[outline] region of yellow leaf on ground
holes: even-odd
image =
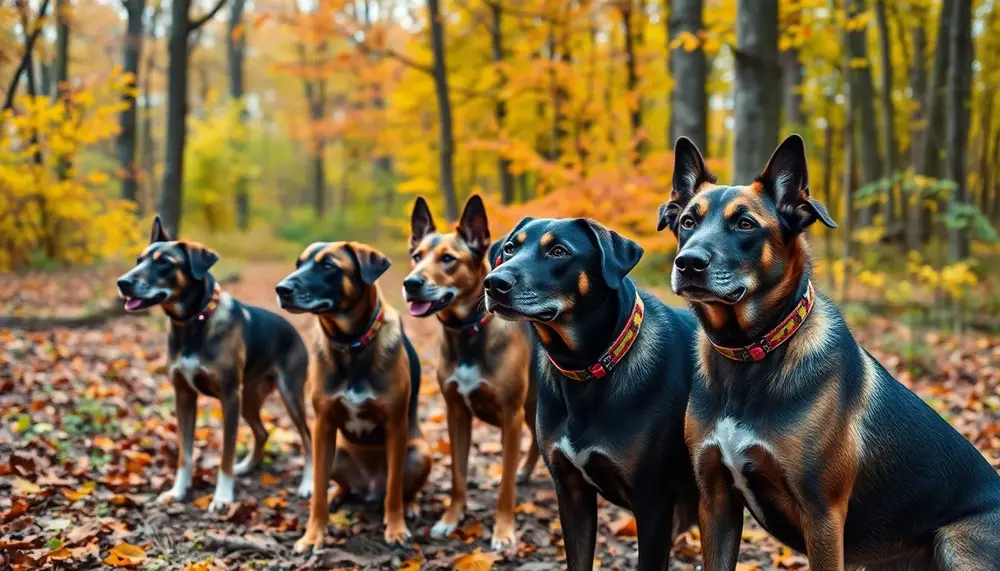
[[[397,571],[419,571],[421,567],[425,560],[424,556],[418,552],[413,558],[403,561]]]
[[[210,495],[205,495],[198,498],[193,502],[195,506],[203,510],[207,509],[211,502],[212,496]]]
[[[78,501],[90,495],[95,489],[95,484],[92,480],[83,484],[81,487],[74,490],[66,488],[60,489],[63,495],[72,502]]]
[[[755,563],[737,563],[735,571],[760,571],[759,565]]]
[[[19,495],[33,495],[42,491],[42,488],[36,484],[27,480],[20,478],[15,478],[13,486],[13,491]]]
[[[61,561],[73,558],[72,552],[66,546],[62,546],[58,548],[51,551],[47,554],[48,559],[52,560]]]
[[[329,515],[329,523],[338,527],[347,527],[351,525],[353,521],[349,513],[345,510],[339,510]]]
[[[272,497],[268,497],[263,500],[263,503],[268,507],[272,509],[277,509],[285,507],[288,505],[286,499],[281,497],[274,496]]]
[[[109,556],[103,562],[116,567],[129,567],[136,566],[145,561],[147,558],[145,551],[140,547],[126,543],[120,543],[110,550]]]
[[[209,558],[199,562],[191,563],[184,567],[182,571],[219,571],[225,569],[225,566],[221,564],[213,557],[209,557]]]
[[[260,481],[262,485],[270,486],[274,486],[280,483],[280,479],[272,474],[265,473],[260,475]]]
[[[103,450],[108,451],[114,450],[116,446],[113,440],[109,437],[102,435],[98,435],[93,440],[93,445]]]
[[[474,552],[457,557],[454,562],[454,569],[457,571],[490,571],[494,563],[502,558],[499,554],[491,553],[485,553],[478,549]]]

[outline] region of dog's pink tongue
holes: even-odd
[[[411,315],[418,316],[422,315],[428,311],[433,303],[426,301],[409,301],[409,311]]]
[[[127,298],[124,306],[127,311],[132,311],[137,309],[142,305],[142,300],[137,298]]]

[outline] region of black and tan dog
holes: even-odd
[[[698,496],[683,436],[683,421],[694,370],[693,347],[697,322],[690,313],[670,308],[635,285],[627,275],[643,255],[639,245],[587,219],[524,219],[494,247],[491,257],[495,266],[485,279],[487,309],[505,320],[530,322],[540,349],[534,363],[539,372],[537,426],[539,447],[555,482],[568,566],[573,571],[592,569],[595,550],[598,494],[636,514],[640,570],[666,570],[673,535],[694,523]]]
[[[191,241],[173,241],[167,236],[158,217],[154,220],[150,244],[139,256],[135,267],[117,281],[127,311],[137,311],[160,305],[171,321],[168,343],[168,375],[174,387],[179,440],[177,472],[173,487],[159,496],[159,503],[178,501],[186,496],[192,482],[194,433],[199,393],[220,400],[223,414],[223,451],[214,494],[209,509],[216,512],[234,500],[234,477],[248,473],[261,462],[268,434],[260,418],[261,405],[276,387],[301,438],[305,457],[305,467],[298,493],[306,498],[311,490],[310,436],[304,404],[304,388],[307,377],[308,356],[306,348],[294,327],[280,316],[259,308],[243,304],[222,290],[209,271],[218,258],[215,252]],[[254,439],[252,453],[233,467],[239,418],[241,414],[251,428]]]
[[[315,418],[313,437],[315,466],[312,503],[306,533],[295,545],[296,551],[322,547],[329,515],[328,486],[331,477],[338,483],[335,504],[349,496],[384,497],[385,541],[398,544],[411,537],[405,522],[404,503],[412,502],[428,477],[431,466],[429,449],[421,434],[417,413],[420,384],[420,364],[414,349],[404,332],[398,313],[385,302],[375,281],[391,264],[384,255],[368,246],[353,242],[312,243],[297,260],[297,269],[276,286],[278,304],[289,312],[315,314],[309,374]]]
[[[410,245],[411,271],[403,283],[403,292],[411,314],[421,318],[436,314],[442,325],[443,333],[437,377],[446,405],[452,460],[451,504],[432,530],[433,537],[446,537],[458,526],[465,510],[468,462],[473,416],[502,429],[502,470],[492,548],[510,553],[517,550],[514,511],[516,501],[515,478],[520,452],[522,426],[525,422],[534,437],[536,397],[534,381],[529,365],[531,351],[527,328],[494,319],[483,307],[483,281],[490,268],[486,258],[490,244],[488,221],[482,200],[474,195],[468,201],[455,232],[438,233],[425,200],[419,196],[412,211]],[[539,457],[537,447],[531,445],[517,479],[527,482]]]
[[[1000,569],[1000,478],[974,447],[918,397],[899,383],[852,337],[835,305],[814,291],[810,278],[810,259],[803,231],[816,221],[835,227],[824,206],[810,196],[804,144],[796,134],[781,143],[761,175],[748,186],[718,186],[692,142],[682,138],[676,144],[672,199],[661,208],[660,226],[677,232],[680,248],[672,275],[674,289],[689,300],[705,329],[698,346],[701,375],[693,386],[685,429],[701,493],[699,518],[706,571],[732,571],[737,564],[744,504],[763,527],[792,548],[806,552],[813,571],[830,571],[862,567],[868,571],[909,570],[966,571]]]

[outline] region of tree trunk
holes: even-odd
[[[949,209],[952,213],[968,203],[968,193],[966,171],[966,147],[968,135],[970,89],[972,70],[972,39],[971,35],[972,17],[971,0],[955,0],[954,15],[951,24],[949,39],[951,43],[948,81],[947,126],[946,130],[947,174],[948,178],[955,182],[956,187],[950,198]],[[949,250],[952,261],[962,260],[969,256],[969,240],[966,228],[950,228],[949,233]]]
[[[882,176],[887,179],[893,178],[896,163],[895,158],[897,152],[894,125],[893,82],[893,67],[891,49],[891,40],[886,10],[885,0],[875,0],[875,15],[879,36],[881,68],[883,127],[883,161]],[[883,221],[887,229],[892,230],[895,222],[895,189],[894,185],[887,189],[882,206]]]
[[[830,119],[835,102],[832,89],[825,98],[824,115],[827,119],[824,126],[824,132],[822,189],[826,194],[825,198],[827,206],[834,216],[838,215],[839,200],[834,200],[833,185],[833,166],[834,156],[833,151],[835,144],[835,130]],[[835,259],[834,244],[834,232],[828,228],[823,230],[825,241],[825,254],[827,279],[832,292],[833,284],[833,273],[832,265]]]
[[[855,104],[856,100],[853,90],[851,61],[853,56],[848,48],[844,53],[843,72],[845,97],[845,119],[843,140],[844,156],[844,167],[842,183],[843,215],[840,230],[842,234],[844,267],[840,292],[841,303],[846,300],[847,286],[849,279],[848,275],[850,266],[847,262],[851,259],[853,254],[852,241],[852,235],[854,228],[854,179],[856,146],[855,129]],[[852,32],[844,31],[844,43],[849,45]]]
[[[188,14],[189,0],[171,0],[171,27],[168,42],[169,61],[168,68],[168,90],[165,161],[161,190],[159,213],[163,224],[168,234],[174,237],[179,236],[182,208],[183,156],[186,139],[186,127],[188,80]]]
[[[69,96],[70,92],[68,68],[69,67],[70,15],[72,8],[67,0],[55,0],[56,34],[56,44],[55,87],[58,98],[66,108],[68,113],[70,103]],[[59,180],[66,180],[71,167],[70,156],[61,156],[57,168],[57,173]]]
[[[847,51],[851,60],[849,64],[850,88],[856,113],[858,155],[860,160],[861,185],[871,185],[882,176],[878,148],[877,122],[874,105],[874,93],[866,39],[866,28],[848,32]],[[853,20],[866,11],[865,0],[846,0],[848,17]],[[860,207],[859,222],[862,227],[873,224],[873,208],[869,205]]]
[[[440,187],[445,203],[446,214],[449,220],[457,220],[459,215],[456,191],[454,185],[453,158],[454,146],[451,105],[449,98],[447,71],[445,54],[443,20],[440,10],[439,0],[427,0],[433,56],[433,75],[438,106],[440,127],[439,146]]]
[[[635,148],[633,159],[633,164],[639,164],[643,157],[645,146],[642,133],[642,98],[638,90],[639,82],[637,65],[636,32],[633,28],[635,24],[632,21],[634,11],[633,0],[620,0],[617,4],[623,23],[624,45],[626,60],[626,86],[629,97],[632,101],[629,111],[629,116],[632,138]]]
[[[773,96],[774,86],[779,78],[778,55],[778,0],[737,0],[737,21],[736,25],[737,47],[735,51],[735,94],[734,111],[733,178],[737,183],[748,184],[761,172],[778,143],[779,131],[780,98]]]
[[[670,127],[668,145],[672,145],[680,136],[686,136],[703,152],[708,152],[707,117],[707,95],[706,88],[708,67],[704,51],[700,43],[695,50],[687,51],[681,46],[670,49],[669,58],[671,73],[675,79],[671,96]],[[669,29],[668,44],[682,33],[696,34],[703,29],[703,0],[673,0],[669,17]]]
[[[117,138],[117,154],[122,178],[121,197],[138,204],[138,193],[137,170],[135,162],[137,141],[137,112],[136,99],[132,92],[137,89],[137,85],[144,33],[143,22],[146,0],[129,0],[126,4],[127,16],[126,35],[123,48],[124,71],[130,75],[127,92],[121,98],[126,107],[120,114],[120,132]]]
[[[316,143],[316,147],[312,152],[310,159],[310,169],[313,207],[316,217],[320,218],[325,215],[326,201],[325,147],[325,141],[320,140]]]
[[[503,43],[502,19],[503,9],[499,0],[489,3],[492,17],[490,30],[491,34],[492,56],[494,65],[499,76],[500,89],[506,81],[503,71],[501,67],[505,57]],[[514,179],[510,169],[512,163],[502,152],[497,159],[497,164],[501,199],[504,204],[511,204],[514,199]],[[506,137],[504,131],[507,113],[507,104],[505,98],[499,88],[494,109],[494,117],[497,127],[498,138]]]
[[[951,47],[950,36],[951,22],[954,18],[955,4],[954,0],[943,0],[938,21],[936,45],[926,98],[924,115],[926,127],[921,143],[920,163],[914,166],[916,172],[937,180],[943,176],[942,160],[945,126],[944,122],[946,97],[946,87]],[[933,230],[932,212],[928,209],[923,209],[921,219],[922,241],[929,239]],[[945,208],[939,203],[939,212]]]
[[[244,98],[244,63],[246,47],[246,31],[241,29],[246,0],[232,0],[230,7],[230,14],[227,38],[227,54],[229,77],[230,97],[238,105],[239,120],[244,130],[243,138],[236,142],[236,153],[246,159],[247,147],[245,139],[249,117]],[[249,229],[250,213],[249,181],[245,173],[241,173],[236,183],[234,195],[237,226],[243,232]]]
[[[803,68],[798,47],[792,47],[780,52],[782,96],[783,124],[791,131],[803,130],[805,126],[802,111],[802,96],[798,89],[803,80]],[[800,19],[800,9],[797,9],[790,19],[791,23],[798,25]]]
[[[915,172],[922,173],[924,148],[923,142],[927,132],[926,119],[926,95],[927,87],[925,14],[921,11],[912,32],[913,54],[909,77],[912,99],[918,102],[911,115],[911,128],[910,159]],[[906,207],[909,211],[907,229],[907,249],[914,250],[920,249],[923,232],[924,215],[923,200],[914,188],[915,196],[905,196]]]

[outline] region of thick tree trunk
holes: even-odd
[[[850,71],[851,93],[856,112],[857,136],[857,150],[860,162],[861,185],[868,185],[876,181],[882,176],[878,146],[877,121],[874,104],[874,92],[866,39],[866,28],[848,32],[847,50],[851,60]],[[865,0],[846,0],[848,17],[852,19],[856,18],[866,10]],[[870,226],[873,222],[873,209],[869,204],[860,208],[858,221],[861,226]]]
[[[951,43],[948,79],[947,127],[946,131],[947,175],[957,185],[949,201],[949,211],[955,211],[969,202],[966,172],[966,147],[968,136],[970,90],[972,71],[973,50],[971,33],[972,19],[971,0],[955,0],[954,16],[952,20],[949,38]],[[966,228],[950,228],[949,233],[949,250],[952,261],[962,260],[969,256],[969,240]]]
[[[619,0],[618,7],[623,23],[624,45],[626,60],[626,87],[630,97],[634,99],[629,112],[632,139],[636,146],[633,158],[634,165],[640,163],[643,157],[645,146],[642,136],[642,98],[638,91],[639,79],[637,65],[636,33],[635,26],[642,26],[633,22],[633,15],[635,11],[633,5],[633,0]]]
[[[922,141],[921,163],[916,166],[918,172],[934,178],[941,176],[941,153],[943,142],[941,135],[944,131],[944,114],[949,63],[951,58],[951,46],[950,37],[951,23],[954,17],[955,0],[943,0],[938,21],[936,45],[929,83],[929,89],[926,93],[925,116],[927,125]]]
[[[186,125],[188,82],[188,14],[189,0],[171,0],[171,27],[168,42],[169,63],[168,68],[168,90],[165,161],[161,189],[159,212],[163,224],[168,234],[175,237],[179,236],[182,207],[183,156],[186,139]]]
[[[503,32],[502,27],[503,17],[503,8],[499,0],[489,3],[492,18],[490,30],[491,34],[492,60],[496,67],[499,78],[500,88],[506,81],[501,66],[505,57],[503,42]],[[497,157],[497,164],[501,199],[504,204],[511,204],[514,199],[514,179],[510,169],[512,163],[505,155],[501,154]],[[507,105],[505,97],[498,92],[494,109],[494,117],[497,127],[498,137],[503,137],[507,113]]]
[[[891,40],[886,9],[885,0],[875,0],[875,15],[879,36],[882,92],[883,136],[882,140],[883,150],[882,177],[889,179],[893,176],[896,163],[896,155],[897,151],[894,124],[893,83],[893,66],[891,54]],[[883,221],[887,229],[892,230],[895,222],[895,186],[889,188],[882,204],[882,211]]]
[[[735,183],[748,184],[761,172],[778,143],[779,131],[780,98],[774,96],[774,87],[779,79],[778,50],[778,0],[737,0],[737,9],[735,65],[734,141],[733,146],[733,176]]]
[[[72,8],[67,0],[55,0],[56,38],[55,88],[58,98],[68,110],[70,103],[69,96],[70,92],[69,75],[70,15]],[[60,180],[65,180],[68,176],[71,165],[69,157],[65,156],[60,158],[57,168],[57,175]]]
[[[851,259],[853,254],[852,235],[855,223],[854,218],[854,179],[856,147],[855,126],[855,97],[853,91],[854,86],[851,80],[851,65],[852,55],[850,50],[844,50],[843,74],[845,95],[845,118],[843,138],[844,164],[842,183],[843,216],[840,225],[843,244],[842,259],[846,262]],[[850,265],[845,263],[840,290],[840,298],[842,302],[846,300],[847,286],[849,280],[848,276]],[[849,44],[852,32],[844,31],[844,43]]]
[[[799,49],[795,46],[780,52],[783,123],[789,131],[799,131],[805,127],[802,111],[802,96],[798,89],[803,80],[803,65],[800,59]],[[791,23],[798,24],[800,20],[799,8],[791,17]]]
[[[310,179],[312,190],[312,199],[314,212],[317,218],[325,216],[326,202],[325,145],[325,141],[318,141],[312,155],[310,157]]]
[[[459,215],[457,198],[454,184],[453,159],[454,145],[451,103],[450,104],[445,54],[443,20],[440,10],[439,0],[427,0],[433,56],[433,75],[438,106],[440,128],[439,143],[439,162],[441,191],[445,202],[446,214],[449,220],[457,220]]]
[[[227,38],[227,54],[229,77],[230,98],[239,106],[239,120],[244,129],[247,127],[249,117],[244,98],[244,63],[246,47],[246,31],[239,31],[243,21],[243,16],[246,0],[232,0],[230,6],[230,13]],[[241,174],[236,182],[234,196],[237,227],[242,231],[249,229],[250,211],[249,180],[245,174]],[[247,149],[245,140],[240,140],[236,142],[236,152],[245,158]]]
[[[926,44],[925,15],[922,11],[912,31],[912,41],[913,51],[909,77],[909,81],[913,100],[918,102],[911,115],[911,128],[910,159],[915,172],[922,173],[924,147],[923,142],[927,132],[926,121],[927,101],[926,97],[927,85],[926,56]],[[920,249],[923,232],[924,216],[923,199],[918,195],[904,197],[908,211],[907,238],[907,246],[911,251]]]
[[[123,47],[124,72],[130,74],[129,89],[121,98],[126,107],[120,114],[120,132],[117,138],[117,154],[122,178],[121,197],[138,204],[138,191],[137,170],[135,161],[137,144],[137,111],[136,98],[131,92],[137,88],[139,70],[144,32],[143,22],[146,0],[128,0],[126,6],[127,14],[126,35]]]
[[[700,44],[695,50],[687,51],[681,46],[670,49],[669,58],[671,72],[674,78],[674,85],[671,96],[671,107],[670,130],[668,144],[672,145],[679,136],[686,136],[703,152],[708,152],[707,119],[707,95],[706,88],[708,67],[704,51]],[[682,33],[696,34],[703,29],[703,0],[673,0],[670,7],[668,44]]]

